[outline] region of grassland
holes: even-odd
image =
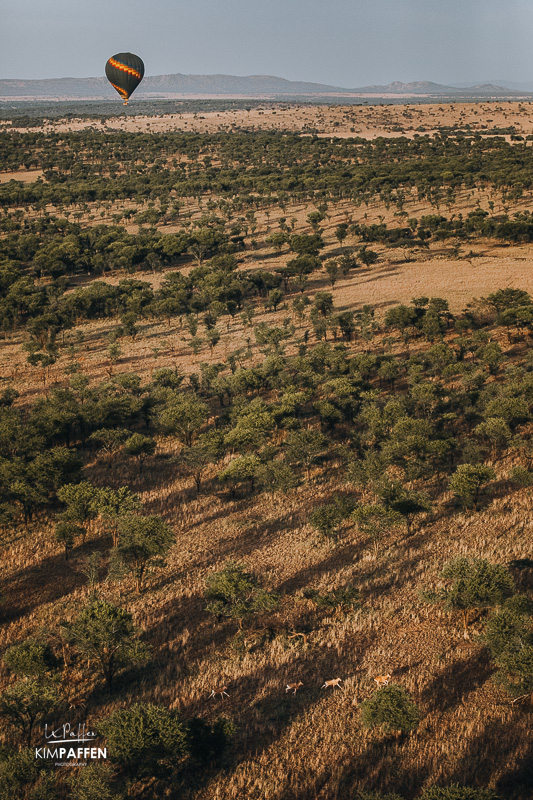
[[[102,553],[99,595],[129,610],[152,651],[148,664],[123,672],[111,694],[85,661],[70,654],[60,676],[65,696],[85,698],[91,724],[134,701],[150,702],[213,722],[221,713],[236,724],[236,732],[220,762],[200,776],[187,769],[174,785],[152,781],[133,785],[130,796],[219,800],[349,800],[360,791],[397,792],[411,800],[429,786],[457,784],[494,789],[503,800],[527,800],[531,795],[530,704],[517,702],[492,680],[495,668],[480,638],[489,612],[480,610],[465,637],[460,615],[422,601],[419,590],[438,584],[441,567],[456,556],[481,557],[510,567],[520,591],[531,592],[528,570],[511,566],[531,558],[531,489],[514,487],[507,478],[512,467],[524,463],[516,438],[529,442],[533,421],[530,415],[513,429],[513,443],[483,450],[483,460],[496,474],[477,512],[459,507],[446,479],[430,471],[412,477],[402,461],[388,466],[392,478],[431,494],[431,510],[416,517],[410,536],[404,530],[387,533],[379,549],[348,519],[334,538],[321,536],[310,522],[310,511],[339,495],[375,503],[375,490],[350,479],[346,461],[362,460],[365,447],[357,437],[357,419],[329,424],[313,404],[329,378],[343,377],[328,363],[302,415],[302,425],[325,431],[329,444],[325,456],[297,474],[297,485],[285,492],[240,486],[233,494],[217,477],[237,452],[230,448],[206,469],[199,494],[180,457],[184,444],[135,418],[127,427],[151,434],[158,446],[142,467],[120,450],[111,461],[76,433],[72,444],[83,461],[82,478],[98,487],[129,487],[140,495],[144,514],[157,514],[172,526],[176,539],[161,568],[150,574],[140,595],[131,576],[117,583],[102,580],[112,541],[101,518],[90,521],[86,540],[74,547],[67,561],[54,533],[59,501],[39,506],[26,526],[19,516],[3,526],[1,650],[45,629],[57,633],[59,620],[73,619],[91,596],[83,565],[90,552]],[[532,243],[497,240],[483,235],[390,247],[381,242],[369,244],[378,261],[359,265],[330,282],[324,264],[349,253],[359,260],[364,243],[351,224],[399,226],[408,218],[467,215],[478,209],[510,219],[531,208],[531,188],[512,196],[488,183],[454,188],[453,199],[439,204],[406,188],[400,205],[378,195],[361,204],[350,198],[294,198],[257,204],[237,257],[237,273],[282,270],[294,256],[288,242],[276,248],[268,238],[289,220],[291,236],[315,231],[309,219],[322,202],[320,265],[300,288],[291,282],[275,312],[265,297],[252,297],[253,319],[225,313],[216,321],[219,339],[211,348],[200,316],[199,344],[187,329],[187,314],[166,319],[147,312],[136,315],[134,335],[121,334],[119,356],[109,356],[109,336],[121,326],[119,315],[83,320],[64,330],[51,363],[28,363],[29,329],[21,325],[5,331],[0,353],[3,387],[18,391],[14,404],[23,413],[72,383],[72,375],[85,376],[90,389],[134,373],[147,393],[157,371],[167,367],[183,377],[184,392],[214,364],[221,378],[232,378],[228,358],[234,354],[240,371],[258,370],[278,357],[280,380],[241,392],[239,410],[257,398],[274,407],[297,380],[298,357],[310,357],[317,347],[341,350],[347,362],[362,355],[400,364],[397,381],[388,382],[371,369],[363,387],[378,407],[410,395],[408,367],[440,341],[456,352],[462,336],[487,335],[475,345],[497,344],[503,357],[493,371],[472,355],[466,358],[484,372],[483,391],[531,374],[530,333],[512,336],[485,298],[500,289],[521,289],[533,295]],[[147,132],[285,131],[346,139],[429,135],[459,125],[468,137],[512,126],[504,140],[532,135],[528,105],[483,104],[445,107],[270,108],[146,119],[50,123],[42,129],[55,134],[81,130]],[[281,599],[278,611],[247,621],[242,632],[234,620],[219,621],[205,611],[205,579],[230,559],[241,562]],[[362,728],[359,705],[375,691],[374,676],[389,672],[421,708],[421,722],[413,732],[399,736]],[[55,214],[85,228],[118,224],[135,237],[146,227],[123,215],[162,207],[159,197],[148,200],[19,207],[28,221]],[[454,318],[462,320],[468,303],[475,309],[466,334],[447,324],[433,338],[418,331],[408,340],[384,321],[388,309],[424,296],[445,299]],[[117,287],[124,278],[142,281],[156,293],[172,271],[188,277],[199,264],[186,252],[175,265],[139,263],[134,272],[113,266],[101,276],[72,269],[64,297],[100,280]],[[292,301],[306,296],[312,305],[319,291],[331,293],[334,313],[355,312],[356,332],[349,339],[328,328],[322,342],[307,310],[299,316]],[[208,192],[181,198],[178,219],[157,221],[151,229],[171,236],[201,226],[219,198]],[[438,428],[449,398],[466,392],[460,370],[444,375],[425,366],[424,381],[439,393],[443,406],[420,414]],[[320,610],[303,592],[310,587],[322,593],[353,585],[361,592],[357,607]],[[203,388],[210,411],[206,426],[227,424],[226,404],[237,407],[236,395],[218,404],[214,390]],[[286,321],[291,333],[281,346],[267,346],[253,332],[263,322],[271,331]],[[473,428],[447,420],[457,444],[457,459]],[[16,169],[0,178],[31,183],[46,172]],[[268,441],[281,452],[291,427],[273,430]],[[227,233],[238,220],[244,229],[244,211],[236,211],[223,222]],[[344,690],[320,690],[324,681],[340,675]],[[225,685],[230,697],[209,699],[211,689]],[[295,696],[285,693],[286,683],[303,681]],[[61,775],[52,798],[68,791]],[[2,666],[0,676],[3,688],[14,680]],[[336,233],[344,222],[349,232],[341,242]],[[39,276],[42,286],[54,285],[55,277]],[[17,206],[10,206],[4,216],[16,218]]]

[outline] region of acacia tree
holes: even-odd
[[[141,662],[147,658],[148,649],[139,639],[141,631],[134,626],[132,616],[129,612],[102,599],[94,598],[80,613],[74,622],[64,622],[61,626],[62,635],[66,642],[88,658],[100,671],[111,691],[116,673],[124,666]]]
[[[360,530],[367,535],[371,537],[374,543],[374,555],[377,557],[379,546],[382,539],[390,530],[403,524],[405,519],[401,513],[392,509],[388,509],[383,506],[378,504],[370,505],[359,504],[352,513],[352,518],[357,524]]]
[[[136,432],[125,442],[124,451],[128,455],[137,458],[139,466],[139,475],[142,474],[144,461],[148,455],[153,455],[156,449],[156,443],[154,439]]]
[[[0,698],[0,716],[8,719],[13,726],[19,730],[27,747],[31,747],[32,733],[37,721],[47,716],[53,709],[61,704],[61,698],[56,685],[52,682],[36,678],[20,680],[5,689]]]
[[[96,502],[98,512],[103,518],[106,523],[110,526],[113,538],[113,547],[116,547],[118,543],[118,526],[121,516],[141,510],[141,501],[139,495],[133,492],[126,486],[122,486],[116,490],[109,487],[104,487],[99,490]]]
[[[135,703],[128,708],[115,711],[98,725],[98,732],[104,735],[115,760],[130,777],[138,778],[159,776],[164,768],[168,769],[175,768],[187,753],[187,728],[177,711],[148,703]]]
[[[149,566],[154,563],[154,559],[163,557],[170,549],[175,540],[172,528],[159,517],[128,514],[120,519],[118,525],[119,538],[118,543],[118,553],[135,577],[138,594],[142,591],[144,577]]]
[[[501,604],[512,595],[514,588],[513,580],[507,568],[502,565],[494,564],[484,559],[460,557],[446,563],[440,575],[443,580],[451,582],[449,586],[442,591],[426,593],[424,597],[431,602],[442,602],[447,610],[461,610],[466,635],[469,622],[469,615],[471,611],[477,610]]]
[[[244,565],[229,560],[223,569],[210,575],[206,580],[206,588],[205,597],[208,602],[207,609],[210,613],[220,616],[224,616],[238,620],[239,628],[242,629],[243,620],[248,616],[275,610],[279,604],[279,599],[275,594],[262,589],[256,576],[246,571]]]
[[[222,449],[222,436],[217,432],[209,432],[204,434],[200,434],[196,442],[192,446],[183,448],[181,455],[181,459],[188,473],[194,478],[197,494],[200,493],[203,476],[207,468],[221,457]]]
[[[74,545],[75,540],[77,536],[84,536],[85,532],[84,528],[71,521],[65,520],[57,523],[55,530],[55,537],[56,541],[64,546],[65,552],[65,560],[68,560],[70,551]]]
[[[491,615],[485,628],[483,638],[498,669],[497,680],[516,698],[525,697],[533,693],[533,603],[527,596],[517,595],[508,599],[500,609]]]
[[[310,429],[291,431],[287,440],[287,457],[290,462],[295,463],[300,463],[305,467],[306,471],[307,480],[309,480],[311,466],[316,460],[325,450],[327,446],[327,440],[321,431]]]
[[[456,472],[451,477],[449,483],[450,487],[456,496],[460,498],[465,508],[473,506],[475,512],[478,510],[478,503],[480,495],[482,489],[488,482],[496,477],[494,470],[489,466],[482,464],[462,464],[457,467]]]
[[[66,509],[64,513],[64,518],[68,521],[81,523],[82,527],[82,539],[84,540],[86,535],[89,522],[97,517],[98,509],[97,504],[99,493],[99,489],[85,480],[77,484],[66,484],[58,490],[57,495],[60,501],[66,504]]]
[[[183,443],[190,447],[197,432],[206,421],[208,414],[207,406],[196,397],[191,395],[172,393],[165,404],[156,415],[156,425],[163,434],[174,436]]]

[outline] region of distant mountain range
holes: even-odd
[[[268,96],[282,97],[298,96],[358,95],[381,96],[387,95],[430,96],[505,97],[530,93],[530,84],[508,84],[504,86],[488,83],[453,87],[426,81],[404,83],[396,81],[385,85],[373,85],[352,89],[311,82],[291,81],[274,76],[262,75],[243,76],[221,75],[188,75],[178,74],[147,76],[137,90],[135,97],[156,98],[169,98],[182,95],[203,96],[253,97]],[[76,98],[97,99],[116,98],[116,94],[105,78],[67,78],[31,80],[0,79],[0,97],[66,99]]]

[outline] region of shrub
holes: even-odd
[[[420,711],[403,687],[392,684],[377,690],[368,700],[361,703],[361,717],[363,726],[371,729],[377,726],[383,727],[386,732],[409,732],[417,727],[420,716]]]
[[[440,593],[428,594],[425,599],[432,601],[444,601],[445,608],[462,611],[465,632],[468,625],[470,610],[484,608],[500,604],[511,595],[514,589],[513,579],[505,566],[493,564],[484,559],[460,557],[446,564],[441,573],[441,578],[452,582],[450,586]]]
[[[451,478],[449,484],[454,494],[461,499],[465,508],[472,506],[476,512],[478,508],[478,502],[481,490],[484,485],[496,477],[494,470],[490,467],[483,464],[460,464]]]
[[[27,677],[43,677],[46,673],[57,669],[59,663],[48,645],[33,639],[29,639],[7,649],[4,655],[3,660],[7,667],[13,672],[20,676]]]
[[[187,752],[187,729],[177,712],[149,703],[137,703],[128,708],[116,711],[98,725],[98,731],[106,738],[112,760],[117,762],[128,774],[137,778],[152,777],[167,773],[180,764]]]
[[[229,560],[221,571],[214,573],[207,578],[205,597],[208,601],[207,610],[213,614],[238,619],[240,629],[245,618],[250,615],[271,611],[277,608],[279,603],[277,595],[268,592],[261,588],[255,575],[245,571],[244,565]]]

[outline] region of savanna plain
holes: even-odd
[[[533,685],[533,579],[531,489],[533,485],[533,126],[530,102],[332,106],[256,103],[249,107],[188,110],[171,101],[159,114],[32,117],[31,113],[0,121],[0,519],[2,550],[0,620],[0,798],[100,800],[131,797],[201,800],[529,800],[533,794],[531,708]],[[109,758],[69,769],[35,757],[46,726],[86,723],[108,747]]]

